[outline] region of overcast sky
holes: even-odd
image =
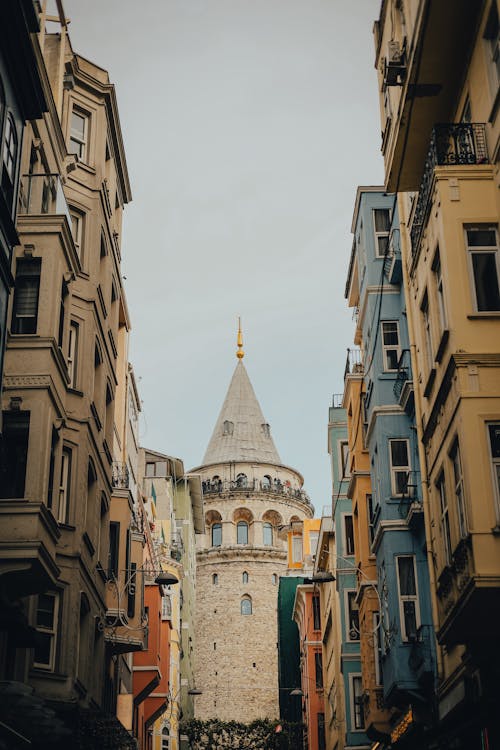
[[[183,458],[186,468],[200,465],[235,366],[237,315],[242,315],[245,355],[244,361],[283,462],[301,471],[318,516],[331,499],[327,438],[328,409],[333,393],[342,392],[346,348],[352,343],[354,326],[343,295],[352,240],[350,229],[356,186],[383,183],[383,171],[372,28],[381,0],[113,0],[64,0],[74,50],[107,69],[116,88],[134,201],[126,208],[122,252],[124,281],[133,326],[131,353],[143,403],[141,439],[144,446]]]

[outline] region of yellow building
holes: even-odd
[[[441,733],[457,748],[500,747],[495,698],[498,694],[500,589],[500,321],[499,177],[498,166],[500,123],[499,9],[497,0],[482,2],[433,2],[429,0],[384,0],[375,29],[376,55],[380,95],[387,190],[398,192],[404,278],[414,373],[419,373],[415,387],[417,427],[420,440],[429,566],[437,640],[444,648],[439,652],[438,709]]]

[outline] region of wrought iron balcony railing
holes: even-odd
[[[216,480],[207,480],[202,482],[203,494],[218,494],[240,492],[244,493],[257,492],[264,492],[272,494],[283,495],[296,499],[307,504],[311,504],[310,498],[305,491],[293,488],[286,483],[278,479],[271,481],[258,480],[258,479],[251,480],[247,478],[231,481],[218,479]]]
[[[406,383],[412,380],[411,364],[410,349],[403,349],[398,362],[398,369],[395,382],[394,381],[393,391],[396,398],[400,399],[402,391]]]
[[[363,374],[364,370],[362,359],[362,353],[360,349],[349,349],[348,347],[347,351],[346,364],[344,374],[344,380],[348,375],[353,374]]]
[[[425,223],[428,215],[433,184],[434,170],[436,166],[475,165],[489,163],[486,139],[486,132],[484,123],[452,123],[435,125],[433,129],[416,207],[411,227],[411,243],[413,256],[417,252]]]
[[[22,176],[20,183],[19,202],[19,215],[65,215],[71,228],[71,218],[69,208],[64,193],[61,180],[59,174],[30,174]]]

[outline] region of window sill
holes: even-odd
[[[73,387],[68,387],[67,392],[76,395],[80,397],[83,397],[84,395],[83,391]]]
[[[484,312],[477,312],[467,315],[467,318],[471,320],[480,319],[496,319],[500,318],[500,311],[486,311]]]
[[[67,675],[65,674],[52,671],[38,667],[32,666],[29,672],[30,676],[38,677],[43,676],[44,680],[45,679],[56,681],[63,682],[67,680]]]
[[[96,171],[95,167],[92,166],[86,163],[85,161],[78,159],[77,163],[76,161],[76,166],[82,168],[82,169],[90,174],[95,175]]]
[[[58,522],[58,527],[61,529],[71,531],[75,531],[76,529],[77,528],[73,525],[63,522]]]

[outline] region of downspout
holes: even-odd
[[[435,573],[430,518],[429,485],[426,454],[421,436],[422,426],[422,409],[420,388],[415,386],[415,378],[418,371],[417,365],[413,308],[411,303],[409,278],[407,261],[411,256],[406,222],[401,222],[401,217],[406,217],[406,212],[403,203],[403,193],[398,192],[398,211],[400,219],[400,233],[402,257],[402,269],[410,349],[411,364],[414,384],[414,397],[418,452],[420,465],[426,548],[429,576],[432,616],[436,633],[439,622],[437,596],[437,587]],[[441,680],[443,676],[443,660],[442,649],[436,638],[436,651],[437,677]]]

